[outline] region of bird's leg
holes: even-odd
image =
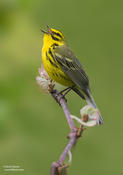
[[[65,97],[68,93],[69,92],[73,89],[70,87],[69,87],[63,95]]]
[[[56,100],[59,104],[61,103],[59,103],[62,98],[64,98],[66,101],[67,102],[66,98],[65,97],[69,91],[72,90],[72,87],[68,87],[59,92],[56,92],[56,90],[54,89],[52,91],[49,92],[52,94],[53,97],[53,94],[56,94],[55,97]],[[63,94],[64,91],[65,93]],[[66,92],[65,92],[66,91]],[[59,96],[60,96],[60,97]],[[58,98],[59,97],[59,98]]]
[[[70,87],[68,87],[64,89],[57,94],[61,94],[66,91],[72,88]]]
[[[67,101],[65,97],[68,93],[69,92],[72,90],[72,87],[67,87],[69,88],[66,88],[59,92],[58,95],[61,94],[61,98],[65,98],[66,102]],[[64,94],[62,93],[65,92]]]
[[[69,91],[71,91],[73,89],[74,86],[71,86],[64,89],[58,93],[58,96],[59,94],[63,95],[64,98],[68,94]],[[63,94],[64,91],[65,93]],[[66,91],[66,92],[65,91]]]

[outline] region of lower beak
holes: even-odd
[[[46,31],[40,28],[40,30],[45,34],[47,34],[50,33]]]
[[[48,24],[47,26],[47,30],[49,31],[46,31],[40,28],[41,31],[45,34],[51,34],[52,36],[52,31],[50,27],[49,26]]]

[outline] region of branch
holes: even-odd
[[[54,89],[55,84],[54,83],[47,74],[42,65],[41,69],[39,69],[39,74],[41,75],[37,77],[37,81],[41,88],[46,92],[50,93],[52,96],[56,101],[62,108],[64,112],[66,118],[70,129],[70,132],[67,138],[69,138],[69,141],[59,158],[60,159],[56,162],[53,162],[51,167],[50,174],[51,175],[67,175],[67,171],[66,170],[70,163],[72,158],[72,155],[70,151],[72,147],[76,144],[77,140],[82,134],[85,129],[84,126],[92,126],[96,125],[97,121],[99,117],[99,111],[91,106],[88,105],[81,109],[80,112],[82,119],[80,119],[75,116],[71,115],[67,106],[66,100],[63,95],[63,94],[58,92],[58,90]],[[75,123],[74,125],[73,119],[75,119],[78,123],[79,121],[80,127],[78,128],[76,128]],[[68,164],[63,163],[68,155],[70,160]]]
[[[54,92],[51,92],[52,97],[60,104],[65,114],[66,118],[68,122],[68,124],[70,128],[71,132],[75,132],[76,130],[75,124],[74,123],[70,116],[70,113],[68,109],[66,101],[63,95],[56,90],[52,91]]]
[[[64,160],[65,160],[68,154],[71,149],[75,144],[77,140],[81,135],[84,130],[82,126],[78,129],[76,128],[74,123],[72,119],[68,108],[67,105],[66,101],[63,95],[61,94],[56,90],[52,91],[54,92],[51,92],[52,97],[60,104],[63,110],[69,126],[70,128],[70,134],[68,136],[69,140],[70,139],[67,145],[64,150],[60,156],[58,161],[57,162],[53,162],[52,164],[51,171],[51,175],[61,175],[61,170],[64,171],[66,171],[66,168],[69,166],[64,164]]]

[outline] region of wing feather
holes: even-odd
[[[81,64],[77,58],[73,53],[68,46],[58,46],[55,50],[55,58],[63,71],[78,87],[84,91],[86,95],[88,95],[87,93],[87,89],[89,89],[89,81],[87,76]]]

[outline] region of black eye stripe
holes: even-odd
[[[52,33],[60,37],[61,39],[62,37],[63,36],[59,33],[52,31]]]
[[[52,39],[56,41],[59,41],[59,39],[55,37],[52,35],[51,34]]]

